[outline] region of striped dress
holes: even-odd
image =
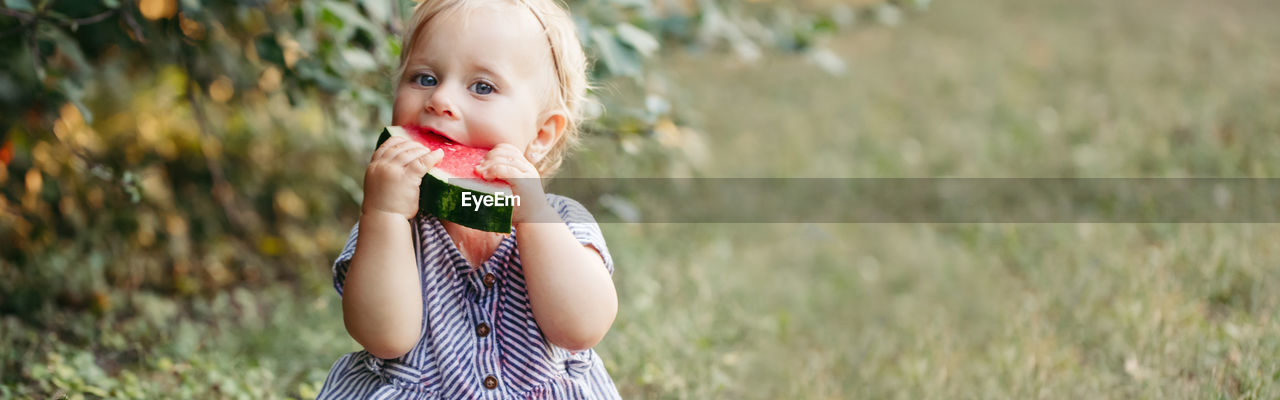
[[[334,363],[317,399],[614,399],[620,397],[601,360],[593,350],[572,353],[547,342],[533,318],[515,238],[515,230],[501,241],[495,253],[477,270],[472,269],[452,241],[438,219],[430,215],[420,215],[412,222],[416,233],[424,308],[422,335],[416,346],[405,355],[396,359],[380,359],[364,351],[346,354]],[[612,273],[613,263],[598,226],[587,210],[576,201],[562,196],[547,194],[547,200],[566,223],[579,242],[596,248],[603,258],[605,267]],[[357,224],[333,267],[334,284],[340,296],[357,237]]]

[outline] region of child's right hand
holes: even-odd
[[[390,213],[409,219],[415,216],[418,211],[420,183],[425,174],[443,158],[443,152],[439,150],[431,151],[421,144],[404,138],[392,137],[383,143],[374,153],[366,171],[364,182],[364,196],[362,212],[366,214],[377,212]]]

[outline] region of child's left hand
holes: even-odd
[[[537,169],[524,155],[518,148],[511,144],[501,143],[489,151],[482,162],[476,168],[477,173],[485,180],[502,179],[511,185],[513,193],[521,199],[521,206],[515,208],[512,223],[528,222],[534,214],[544,208],[549,209]]]

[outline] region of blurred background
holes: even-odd
[[[409,1],[4,0],[0,13],[0,326],[0,398],[312,398],[337,356],[360,348],[345,332],[329,269],[359,211],[362,172],[378,132],[390,119],[391,81]],[[569,2],[595,66],[595,117],[559,177],[1274,177],[1280,169],[1280,6],[1266,0],[810,1],[574,0]],[[1280,228],[1271,224],[603,224],[615,262],[621,312],[598,350],[625,398],[1277,398],[1280,391]]]

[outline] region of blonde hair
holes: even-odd
[[[559,168],[568,150],[577,144],[589,85],[587,78],[587,60],[576,30],[576,26],[565,7],[553,0],[495,0],[487,1],[465,0],[425,0],[416,5],[408,28],[403,31],[402,50],[396,75],[397,79],[403,78],[410,51],[426,26],[432,19],[441,14],[475,9],[482,3],[498,3],[524,7],[530,11],[543,28],[551,54],[553,71],[557,79],[556,90],[548,98],[544,110],[560,109],[566,115],[566,125],[558,140],[535,165],[543,178],[549,177]]]

